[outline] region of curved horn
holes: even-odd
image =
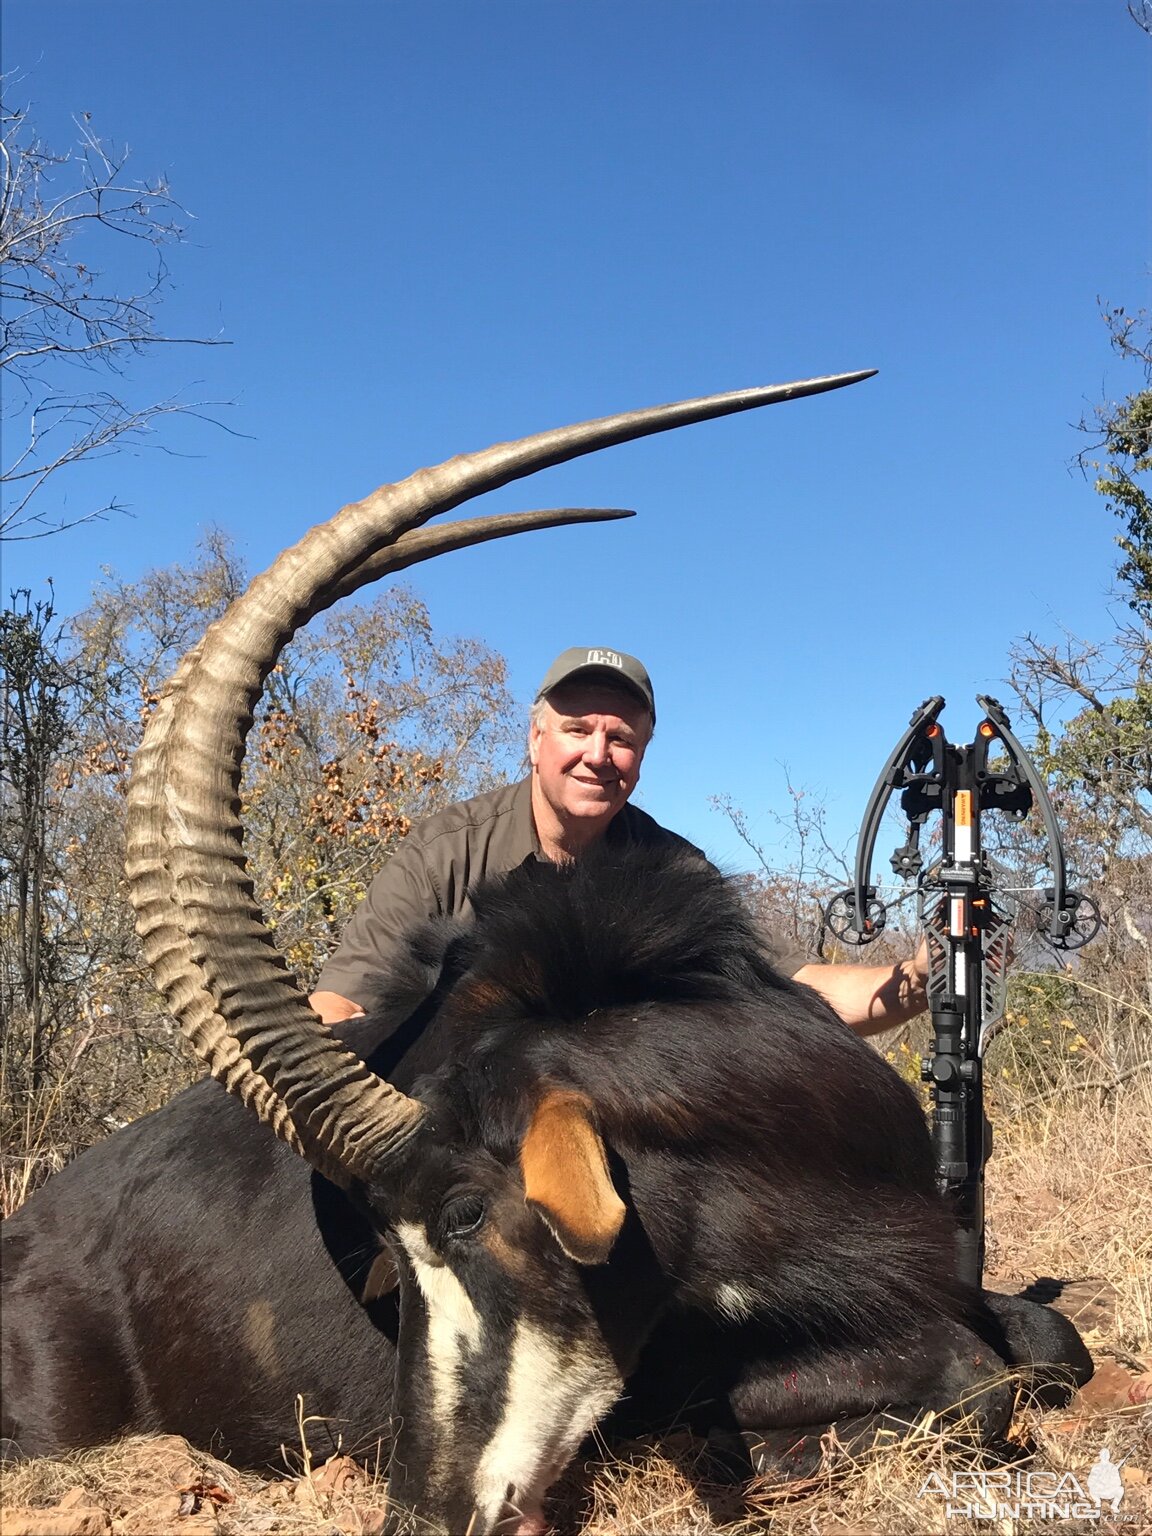
[[[388,574],[392,574],[441,553],[478,544],[519,532],[581,523],[619,520],[634,517],[636,513],[629,509],[568,508],[506,514],[457,522],[440,529],[416,529],[400,536],[390,548],[368,557],[336,584],[327,595],[327,606]]]
[[[157,986],[194,1049],[215,1076],[282,1139],[337,1184],[347,1184],[350,1173],[367,1178],[372,1166],[370,1158],[358,1156],[346,1136],[341,1141],[341,1157],[333,1157],[329,1143],[338,1139],[314,1128],[314,1117],[306,1117],[301,1135],[285,1101],[241,1049],[236,1034],[217,1010],[209,986],[188,941],[187,912],[174,880],[173,842],[179,843],[184,824],[169,774],[174,724],[183,707],[204,648],[204,639],[181,662],[150,719],[134,764],[128,799],[127,871],[138,931]],[[403,533],[392,546],[363,559],[317,601],[317,611],[384,576],[441,553],[529,530],[581,522],[618,520],[636,515],[631,510],[578,508],[498,515]],[[324,1055],[309,1068],[332,1094],[332,1105],[363,1104],[373,1123],[397,1121],[396,1146],[401,1144],[419,1120],[419,1106],[375,1078],[352,1053],[332,1040],[330,1031],[313,1017],[313,1035]],[[256,911],[250,883],[244,885],[252,910]]]
[[[425,1112],[374,1075],[316,1020],[265,929],[245,868],[239,812],[239,786],[244,743],[266,677],[289,638],[313,615],[360,584],[459,544],[499,536],[524,524],[505,518],[476,520],[463,538],[453,525],[413,537],[427,520],[497,486],[598,449],[687,424],[842,387],[871,376],[871,370],[695,399],[565,427],[456,458],[379,489],[312,530],[251,585],[185,659],[160,702],[136,759],[129,795],[128,878],[146,958],[172,1011],[211,1071],[319,1168],[341,1181],[376,1176],[414,1132]]]

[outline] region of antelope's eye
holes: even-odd
[[[441,1211],[441,1228],[445,1238],[458,1237],[472,1234],[480,1228],[484,1221],[486,1213],[485,1203],[481,1196],[474,1194],[469,1194],[450,1199]]]

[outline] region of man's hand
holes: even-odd
[[[358,1004],[331,991],[316,991],[309,996],[309,1004],[325,1024],[332,1025],[351,1018],[364,1016],[364,1009]]]
[[[816,990],[843,1020],[858,1033],[866,1036],[890,1029],[927,1010],[928,951],[926,939],[922,939],[914,956],[893,966],[863,966],[843,964],[810,964],[801,968],[792,978]]]
[[[912,961],[912,965],[921,990],[926,998],[929,975],[929,954],[926,936],[922,936]]]

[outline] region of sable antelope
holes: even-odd
[[[129,874],[145,953],[173,1013],[228,1095],[205,1082],[86,1153],[4,1224],[4,1431],[11,1449],[38,1455],[144,1428],[172,1431],[245,1462],[267,1462],[291,1435],[295,1394],[352,1449],[389,1437],[392,1521],[443,1531],[543,1530],[542,1495],[586,1434],[626,1391],[631,1412],[653,1422],[672,1413],[790,1442],[834,1420],[849,1439],[926,1410],[968,1414],[986,1436],[1002,1430],[1012,1401],[1002,1365],[1053,1363],[1077,1381],[1091,1370],[1076,1333],[1044,1309],[968,1293],[953,1277],[950,1218],[935,1198],[927,1134],[914,1095],[812,992],[777,978],[730,888],[707,864],[676,852],[594,857],[478,892],[476,923],[414,934],[407,974],[382,979],[384,1011],[337,1038],[313,1017],[263,927],[245,871],[236,805],[243,743],[264,679],[289,636],[314,613],[368,581],[440,552],[529,527],[618,515],[584,510],[495,517],[422,532],[433,515],[536,469],[648,433],[849,384],[868,375],[848,374],[609,417],[454,459],[353,504],[281,557],[184,660],[149,724],[129,795]],[[396,1032],[387,1008],[414,986],[426,999]]]

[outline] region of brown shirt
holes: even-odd
[[[471,912],[469,892],[483,880],[510,872],[528,859],[542,859],[531,810],[531,779],[454,804],[416,825],[373,880],[364,899],[345,930],[340,945],[321,971],[315,989],[334,993],[361,1004],[377,995],[381,975],[387,972],[413,927],[438,916],[464,916]],[[612,820],[605,835],[609,843],[667,844],[700,853],[698,849],[629,803]],[[790,976],[810,959],[801,949],[769,942],[770,955],[778,969]]]

